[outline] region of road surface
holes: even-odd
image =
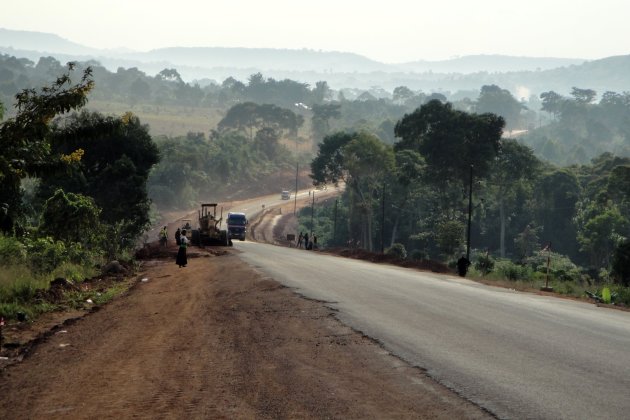
[[[598,307],[587,303],[490,287],[459,278],[329,256],[319,253],[248,242],[234,244],[242,258],[260,271],[309,298],[328,302],[342,322],[382,343],[384,347],[411,364],[426,369],[430,376],[501,418],[598,419],[628,418],[630,409],[630,313]]]

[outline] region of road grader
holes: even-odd
[[[221,207],[221,213],[219,218],[217,218],[217,203],[203,203],[198,213],[198,229],[193,229],[191,233],[191,244],[198,246],[212,245],[219,246],[231,246],[232,242],[227,231],[228,230],[221,230],[222,216],[223,210]]]

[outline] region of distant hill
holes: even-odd
[[[175,47],[158,49],[143,53],[135,53],[125,54],[126,58],[145,62],[166,61],[192,67],[219,68],[217,67],[248,68],[254,67],[264,70],[279,70],[333,72],[349,72],[358,71],[362,72],[385,71],[391,71],[390,66],[367,58],[358,54],[343,52],[327,52],[304,49],[299,50],[260,48],[186,47]]]
[[[203,85],[213,81],[220,83],[230,76],[245,82],[250,75],[258,72],[278,80],[289,79],[313,85],[318,81],[326,80],[332,89],[369,89],[376,86],[391,92],[397,85],[427,92],[451,92],[479,90],[482,85],[495,84],[509,90],[518,98],[551,90],[567,96],[573,86],[594,89],[600,94],[607,90],[620,92],[628,90],[630,85],[630,55],[587,61],[580,59],[518,57],[499,55],[482,55],[468,56],[439,61],[420,61],[396,64],[384,64],[354,53],[324,51],[259,48],[185,47],[163,48],[146,52],[99,50],[77,44],[53,34],[0,29],[0,53],[36,61],[43,56],[52,56],[61,62],[94,60],[113,72],[120,67],[129,68],[135,67],[151,76],[166,68],[175,68],[186,82],[198,81]]]
[[[17,31],[0,28],[0,47],[10,47],[16,50],[28,50],[51,53],[57,53],[77,55],[84,55],[99,54],[98,50],[83,46],[79,44],[69,41],[54,34],[28,31]]]
[[[0,46],[5,51],[10,48],[14,51],[47,53],[51,55],[60,54],[79,57],[83,59],[110,59],[123,60],[129,63],[163,63],[178,67],[223,68],[273,70],[300,72],[337,73],[405,72],[422,73],[426,72],[441,73],[456,73],[465,74],[484,71],[491,73],[513,71],[542,70],[575,64],[582,64],[584,60],[576,59],[517,57],[498,55],[483,55],[469,56],[439,61],[420,61],[397,64],[385,64],[357,54],[347,52],[260,48],[188,47],[161,48],[145,52],[102,50],[86,47],[64,39],[56,35],[46,33],[0,29]]]
[[[486,71],[487,72],[500,72],[533,71],[545,70],[583,63],[587,60],[576,58],[528,57],[522,57],[499,55],[472,55],[447,60],[437,61],[418,61],[400,64],[398,67],[403,70],[421,73],[425,72],[448,73],[462,73],[466,74]]]

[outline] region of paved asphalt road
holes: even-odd
[[[337,310],[341,321],[377,340],[388,350],[412,364],[426,369],[432,377],[502,418],[595,419],[626,419],[630,417],[630,313],[598,307],[591,304],[485,286],[463,279],[324,255],[319,253],[240,241],[234,247],[242,251],[241,258],[262,272],[310,298],[326,301]]]

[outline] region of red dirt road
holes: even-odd
[[[215,256],[203,252],[189,260],[188,266],[180,269],[171,258],[146,262],[137,284],[126,294],[70,325],[59,328],[50,337],[34,347],[23,361],[3,369],[0,378],[0,419],[173,418],[183,419],[248,418],[487,418],[488,414],[433,381],[419,369],[408,366],[365,337],[342,325],[322,303],[303,299],[271,279],[264,278],[239,261],[236,250],[229,249],[225,255]]]

